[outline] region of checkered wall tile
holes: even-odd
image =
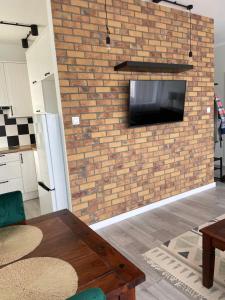
[[[6,114],[6,111],[0,110],[0,148],[10,147],[17,146],[23,146],[27,145],[34,144],[36,143],[35,138],[33,123],[33,119],[29,117],[30,118],[8,118],[8,114]]]

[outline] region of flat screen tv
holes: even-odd
[[[185,98],[186,88],[186,81],[182,80],[153,80],[149,81],[130,81],[130,90],[129,113],[129,126],[140,126],[164,123],[177,122],[183,121],[184,113]]]

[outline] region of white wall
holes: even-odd
[[[12,44],[0,43],[0,61],[26,61],[25,54],[25,49],[23,49],[21,45],[16,44]]]
[[[225,44],[215,48],[215,83],[216,81],[219,85],[216,87],[216,91],[219,97],[220,97],[224,100],[225,98]],[[225,101],[222,102],[224,102],[225,104]]]

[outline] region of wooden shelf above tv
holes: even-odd
[[[179,73],[187,71],[193,69],[193,65],[185,64],[159,63],[145,62],[129,61],[125,61],[115,66],[114,69],[116,71],[140,72],[162,73]]]

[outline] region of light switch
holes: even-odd
[[[211,108],[209,107],[207,107],[207,112],[208,114],[211,113]]]
[[[80,117],[72,117],[72,125],[74,125],[75,126],[80,124]]]

